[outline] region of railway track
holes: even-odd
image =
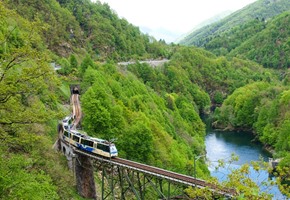
[[[74,119],[72,127],[72,129],[76,129],[77,125],[80,123],[81,117],[82,117],[80,104],[79,99],[79,94],[72,94],[71,99],[71,101],[73,109],[73,115]]]
[[[175,182],[181,184],[194,187],[203,188],[207,188],[213,192],[231,198],[237,195],[235,189],[223,188],[220,187],[214,184],[206,182],[206,181],[189,176],[166,170],[152,166],[143,164],[128,160],[117,157],[113,158],[106,158],[94,155],[83,151],[78,149],[75,149],[76,152],[92,158],[98,160],[119,166],[125,167],[132,170],[143,173],[155,176]]]
[[[74,151],[78,153],[93,158],[91,159],[99,160],[115,165],[123,167],[139,172],[147,174],[169,180],[173,182],[189,186],[201,188],[207,188],[213,192],[220,194],[224,196],[232,198],[232,197],[236,196],[236,190],[227,188],[222,188],[214,184],[205,181],[200,179],[196,179],[190,176],[185,175],[170,171],[155,167],[120,158],[118,157],[110,158],[106,158],[95,155],[81,150],[73,147]],[[73,122],[72,129],[76,129],[77,125],[80,123],[82,115],[81,112],[81,108],[79,98],[79,93],[73,93],[71,97],[71,101],[73,109],[73,116],[74,120]],[[61,142],[68,143],[63,141]]]

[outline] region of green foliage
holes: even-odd
[[[217,165],[216,170],[219,170],[219,168],[227,168],[230,172],[225,180],[220,184],[216,179],[212,178],[209,182],[214,185],[216,188],[221,190],[226,188],[234,190],[236,194],[233,199],[245,200],[243,199],[268,199],[268,200],[272,199],[272,195],[265,192],[261,191],[261,186],[266,187],[270,190],[273,185],[277,184],[282,187],[280,180],[275,181],[271,181],[265,180],[258,183],[251,179],[249,175],[254,170],[256,174],[260,174],[263,171],[267,171],[268,163],[261,161],[256,162],[252,162],[249,164],[245,164],[237,169],[231,168],[230,164],[234,161],[239,159],[234,156],[230,161],[219,160]],[[191,198],[197,198],[201,196],[205,199],[224,199],[223,195],[214,194],[207,188],[189,188],[185,190]],[[284,194],[289,195],[289,191]]]
[[[8,158],[0,157],[0,169],[1,173],[0,190],[0,197],[4,199],[60,199],[60,198],[56,191],[57,189],[55,185],[54,186],[52,180],[43,170],[37,170],[33,169],[33,163],[32,159],[28,159],[24,156],[15,154],[17,155],[12,155]]]
[[[166,57],[170,56],[170,48],[166,45],[164,41],[156,41],[156,39],[142,33],[139,29],[128,22],[124,19],[120,19],[115,12],[111,10],[108,4],[101,4],[98,0],[95,4],[89,0],[80,1],[76,0],[72,1],[52,0],[53,1],[35,0],[21,0],[17,1],[9,0],[5,0],[7,7],[17,10],[18,14],[31,21],[38,21],[42,23],[43,30],[40,34],[50,50],[54,51],[57,55],[67,57],[73,53],[77,52],[81,55],[84,51],[90,53],[92,57],[101,60],[109,59],[124,60],[143,58],[153,58]]]
[[[85,70],[90,67],[94,69],[97,67],[93,60],[92,60],[91,56],[87,54],[86,56],[82,61],[80,65],[80,67],[79,71],[81,75],[85,73],[83,72],[87,71]]]
[[[153,68],[145,64],[137,64],[128,66],[128,69],[156,91],[160,92],[164,90],[168,93],[174,92],[178,93],[189,94],[199,110],[204,110],[209,104],[209,96],[205,93],[208,93],[213,101],[217,92],[224,95],[219,100],[219,101],[238,88],[254,81],[265,80],[270,76],[273,80],[277,80],[276,73],[269,70],[265,70],[260,66],[250,61],[246,61],[236,58],[228,60],[224,57],[216,57],[212,54],[203,50],[191,47],[181,47],[176,49],[169,63],[163,67],[159,68]]]
[[[70,65],[72,69],[77,69],[78,67],[78,62],[76,56],[73,54],[71,54],[69,59]]]
[[[172,104],[175,105],[173,110],[166,107],[166,97],[162,97],[146,86],[130,73],[116,70],[116,66],[109,64],[104,64],[97,69],[88,68],[84,74],[83,85],[87,88],[81,99],[84,114],[83,125],[87,133],[94,136],[107,139],[114,139],[119,151],[121,157],[147,163],[186,173],[190,170],[186,167],[188,160],[192,159],[193,152],[200,153],[204,151],[203,140],[205,128],[199,117],[192,101],[181,95],[175,95]],[[142,73],[146,77],[145,73],[147,69]]]
[[[0,2],[0,144],[0,198],[17,199],[28,199],[32,197],[39,199],[77,199],[72,185],[73,177],[64,167],[65,161],[52,151],[50,139],[54,137],[55,127],[47,127],[55,125],[52,121],[60,118],[59,101],[68,102],[69,90],[63,86],[77,80],[81,80],[82,97],[81,101],[84,114],[83,126],[89,135],[115,141],[121,157],[192,175],[193,156],[204,153],[204,143],[205,127],[198,114],[206,111],[210,104],[210,99],[220,104],[227,95],[232,94],[216,112],[219,121],[226,125],[245,127],[253,127],[263,142],[276,146],[277,154],[286,158],[283,162],[284,166],[288,164],[289,139],[289,72],[284,72],[280,78],[284,85],[275,87],[270,84],[277,84],[276,72],[262,69],[257,63],[236,58],[229,60],[200,49],[166,45],[164,41],[157,41],[153,38],[140,32],[139,28],[130,24],[124,19],[119,19],[107,4],[93,3],[88,0],[80,1],[54,0],[48,1],[24,0]],[[113,63],[118,60],[171,57],[171,61],[163,67],[154,67],[138,63],[121,69]],[[65,83],[57,91],[59,81],[48,63],[55,59],[62,67],[60,73]],[[199,177],[208,177],[208,171],[203,161],[199,160],[197,164],[197,173]],[[257,31],[263,27],[263,23],[255,21],[244,25],[250,35],[250,27],[254,24]],[[272,22],[281,23],[280,28],[288,22],[283,20],[286,15]],[[225,52],[237,47],[239,43],[223,47]],[[287,53],[289,40],[282,49]],[[281,53],[280,49],[272,53],[276,56]],[[280,64],[277,60],[271,58],[271,62]],[[105,60],[114,60],[103,64],[99,63]],[[247,192],[250,188],[244,187],[243,191]],[[69,112],[62,107],[63,112]],[[13,8],[17,13],[8,9]],[[249,34],[242,37],[248,38]]]
[[[99,77],[100,79],[102,75],[97,71],[90,67],[88,67],[83,76],[83,80],[81,84],[82,91],[85,92],[98,80]]]
[[[107,93],[105,89],[97,84],[94,84],[93,87],[89,88],[82,98],[85,116],[83,122],[85,129],[105,139],[111,139],[117,137],[123,129],[123,124],[124,124],[122,116],[122,107],[117,104],[115,104],[111,95]]]
[[[140,113],[136,113],[137,116],[134,116],[134,117],[127,130],[126,129],[126,134],[122,135],[121,141],[119,147],[121,150],[125,149],[126,153],[126,157],[133,159],[140,162],[144,162],[146,163],[151,161],[152,162],[153,155],[152,154],[154,150],[153,135],[152,130],[151,130],[149,125],[150,125],[149,121],[145,116]]]
[[[42,29],[40,24],[37,21],[32,23],[24,19],[13,11],[9,10],[3,6],[3,2],[0,2],[0,93],[0,155],[0,199],[60,199],[72,196],[73,191],[68,180],[66,184],[62,183],[65,179],[70,180],[71,175],[65,172],[58,161],[57,156],[51,149],[52,142],[47,140],[46,133],[50,131],[47,122],[58,117],[56,88],[59,81],[49,63],[50,59],[49,54],[45,49],[39,33]],[[66,191],[60,191],[61,186],[66,186]]]
[[[63,58],[58,61],[58,62],[61,67],[62,68],[58,70],[58,74],[59,73],[63,75],[69,75],[72,71],[72,69],[68,60],[64,58]]]
[[[285,156],[279,165],[274,173],[275,176],[277,176],[277,180],[279,188],[279,189],[283,194],[289,198],[290,198],[290,183],[289,185],[290,179],[290,173],[289,166],[290,160],[290,156],[289,154]]]
[[[244,24],[238,25],[232,28],[227,31],[225,31],[218,35],[213,37],[209,42],[205,44],[205,49],[209,50],[217,55],[222,55],[224,56],[231,52],[234,49],[238,47],[245,41],[252,37],[264,29],[266,25],[265,21],[264,21],[257,18],[252,20],[251,20]]]
[[[251,37],[247,40],[244,40],[242,44],[229,53],[229,56],[238,56],[252,60],[261,64],[265,67],[272,68],[287,69],[290,65],[289,56],[290,58],[289,44],[287,44],[289,38],[290,32],[288,28],[284,28],[290,26],[290,11],[281,14],[269,21],[265,24],[265,28]]]
[[[278,92],[275,88],[271,91],[276,91],[273,99],[268,100],[267,104],[260,109],[258,120],[255,124],[255,128],[260,136],[261,141],[268,144],[275,146],[277,151],[290,151],[289,141],[288,139],[290,136],[288,129],[290,124],[289,121],[289,117],[290,115],[288,110],[290,101],[289,96],[289,89],[283,88],[279,88]]]
[[[223,100],[223,95],[220,91],[216,91],[218,92],[215,92],[213,99],[214,103],[221,104],[222,104],[224,99]]]
[[[203,27],[191,33],[183,39],[180,43],[187,45],[204,46],[212,40],[223,34],[228,31],[234,29],[238,26],[243,24],[247,24],[255,19],[261,19],[261,21],[267,20],[285,11],[289,10],[290,6],[289,1],[285,0],[276,1],[272,0],[259,0],[249,5],[242,9],[235,12],[221,20],[217,22]]]
[[[250,84],[238,89],[231,95],[225,100],[222,107],[217,109],[216,113],[216,117],[217,117],[219,121],[217,123],[234,126],[235,127],[239,127],[243,126],[244,127],[249,128],[253,126],[257,119],[257,114],[254,110],[262,104],[260,102],[263,97],[261,94],[263,90],[264,92],[269,86],[269,84],[262,82],[258,82],[256,83]]]
[[[51,93],[50,95],[49,87],[55,87],[54,83],[56,78],[47,60],[47,56],[44,51],[40,51],[39,47],[41,46],[40,38],[36,32],[32,31],[38,28],[36,24],[31,24],[25,20],[18,16],[19,20],[14,20],[17,16],[14,12],[6,11],[0,3],[0,10],[3,14],[1,17],[2,29],[0,33],[0,38],[5,38],[5,39],[0,48],[4,51],[0,58],[0,69],[1,73],[0,82],[0,101],[1,117],[0,124],[5,127],[14,127],[16,131],[18,126],[25,126],[25,124],[39,123],[43,122],[50,117],[53,117],[53,113],[48,109],[56,106],[55,98]],[[25,41],[25,45],[19,43],[14,41]],[[18,29],[21,29],[22,31],[13,32]],[[8,26],[10,22],[13,26]]]
[[[238,56],[252,60],[261,64],[265,67],[274,68],[289,68],[289,29],[285,28],[289,26],[289,13],[290,3],[286,0],[276,1],[260,0],[234,13],[215,23],[203,27],[193,32],[184,38],[180,43],[187,45],[193,45],[203,47],[217,55],[221,55]]]
[[[289,87],[278,85],[273,85],[263,82],[257,82],[238,89],[225,100],[221,108],[216,109],[215,113],[216,121],[214,125],[220,128],[230,127],[233,128],[245,128],[254,130],[257,133],[259,140],[266,144],[270,145],[275,148],[277,157],[283,157],[288,155],[290,150],[289,139],[290,116],[289,109],[290,103]]]
[[[77,22],[73,16],[69,13],[67,9],[61,7],[57,1],[45,1],[31,0],[27,1],[25,0],[15,1],[11,0],[7,0],[6,6],[11,9],[15,9],[19,15],[25,18],[30,21],[37,21],[41,22],[43,30],[40,33],[42,38],[46,43],[49,49],[55,51],[57,54],[65,56],[73,50],[73,46],[80,47],[81,42],[81,30]]]

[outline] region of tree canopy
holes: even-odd
[[[275,149],[277,157],[284,157],[281,168],[289,165],[289,113],[289,69],[277,70],[266,69],[254,61],[245,60],[247,51],[225,57],[216,55],[200,48],[166,44],[140,32],[139,28],[120,18],[108,5],[97,2],[73,0],[46,1],[42,0],[5,0],[0,2],[0,166],[0,198],[13,199],[28,199],[33,196],[37,199],[79,199],[72,185],[73,177],[66,167],[64,159],[50,148],[58,137],[55,128],[59,120],[71,112],[69,106],[70,84],[81,84],[81,104],[84,114],[82,124],[83,128],[89,135],[114,141],[121,157],[191,175],[194,157],[205,153],[205,126],[199,115],[215,110],[215,124],[221,128],[252,129],[259,140]],[[285,57],[281,56],[281,69],[286,62],[288,46],[284,45],[288,32],[282,28],[287,25],[289,13],[284,13],[265,25],[265,21],[253,20],[243,26],[247,34],[242,36],[249,41],[253,38],[267,40],[259,34],[273,30],[272,36],[278,35],[273,46],[269,47],[275,54],[285,53]],[[151,66],[145,63],[136,62],[127,66],[120,66],[116,63],[121,60],[159,58],[171,58],[164,66]],[[209,178],[209,172],[204,161],[200,159],[197,163],[197,176],[205,179]],[[229,49],[233,52],[238,51],[242,45],[230,41]],[[254,184],[252,190],[237,184],[243,193],[257,191]],[[251,30],[254,25],[259,33],[254,35]],[[277,63],[273,56],[269,58],[269,63]],[[220,45],[218,41],[212,40],[211,46]],[[239,29],[233,29],[233,33],[240,34]],[[281,176],[289,176],[284,170]],[[54,63],[61,68],[53,69]],[[238,179],[233,175],[233,181]]]

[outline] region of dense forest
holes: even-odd
[[[30,21],[38,21],[43,23],[42,26],[43,30],[39,33],[42,37],[48,49],[60,56],[66,57],[73,53],[81,54],[88,51],[92,57],[99,60],[110,58],[117,60],[128,60],[132,58],[151,58],[168,56],[169,53],[164,41],[157,41],[153,38],[140,32],[139,28],[131,24],[124,19],[119,19],[117,15],[111,10],[107,4],[101,5],[98,3],[93,6],[89,0],[51,1],[21,0],[17,1],[10,0],[6,0],[8,9],[16,9],[18,14]]]
[[[242,42],[242,44],[232,50],[228,55],[231,56],[237,56],[252,60],[263,65],[264,67],[271,68],[282,69],[286,69],[290,67],[290,39],[289,41],[290,30],[287,28],[290,24],[290,11],[281,14],[266,23],[265,29],[260,31],[261,32],[256,32],[257,34]]]
[[[271,68],[284,69],[290,67],[289,58],[289,29],[285,28],[290,25],[289,18],[289,13],[290,5],[289,1],[283,0],[276,1],[260,0],[248,6],[215,23],[208,25],[197,30],[190,34],[180,41],[180,44],[191,45],[202,47],[218,56],[237,56],[246,59],[252,60],[266,67]]]
[[[278,70],[265,68],[253,61],[246,60],[239,56],[224,57],[196,47],[187,47],[173,44],[169,45],[140,32],[139,28],[118,17],[107,4],[92,3],[88,0],[49,0],[5,0],[0,2],[0,143],[0,198],[12,199],[82,199],[76,192],[73,174],[68,170],[65,157],[51,149],[57,137],[56,129],[58,121],[69,114],[70,84],[81,84],[81,102],[84,115],[81,126],[89,135],[110,140],[114,138],[120,157],[152,165],[181,173],[192,175],[194,156],[205,154],[205,126],[199,115],[206,113],[213,115],[214,125],[219,128],[251,130],[257,135],[257,139],[275,150],[276,157],[285,157],[281,165],[283,178],[290,178],[286,167],[290,165],[289,140],[290,118],[289,114],[290,100],[289,90],[290,84],[290,73],[288,69]],[[118,66],[117,62],[123,60],[141,60],[147,58],[167,58],[171,60],[163,66],[153,67],[145,63],[137,63],[126,66]],[[251,182],[246,186],[241,187],[235,179],[226,183],[228,187],[238,187],[241,198],[258,198],[265,194],[250,193]],[[197,163],[197,174],[199,178],[210,179],[210,175],[204,160],[200,159]],[[62,66],[60,70],[54,71],[52,63]],[[268,30],[262,24],[257,29]],[[287,19],[287,13],[278,17]],[[188,194],[194,196],[193,191],[189,189]],[[287,196],[287,186],[283,186]]]
[[[290,7],[289,1],[285,0],[257,0],[257,1],[235,12],[221,20],[203,27],[191,33],[184,38],[180,43],[186,45],[190,45],[203,46],[207,43],[214,37],[218,36],[220,34],[238,26],[249,22],[255,19],[260,19],[267,20],[286,11],[288,11]]]

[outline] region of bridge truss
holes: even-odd
[[[142,172],[137,171],[123,166],[115,165],[111,163],[104,162],[97,160],[99,161],[95,161],[95,168],[99,171],[101,171],[101,199],[123,199],[121,200],[130,199],[136,199],[140,200],[151,199],[189,199],[187,195],[184,193],[184,189],[188,186],[179,184],[170,180],[166,179]]]
[[[108,199],[119,199],[123,200],[128,199],[135,199],[139,200],[152,199],[189,199],[184,190],[189,187],[203,188],[207,188],[214,194],[218,196],[222,196],[229,199],[234,197],[236,193],[235,189],[220,188],[216,185],[207,182],[203,180],[180,174],[155,167],[119,158],[105,158],[82,151],[72,146],[63,140],[61,136],[63,130],[59,128],[58,133],[59,131],[58,149],[64,153],[69,161],[71,168],[75,172],[78,191],[81,196],[89,198],[99,198],[103,200]],[[79,98],[79,89],[76,85],[71,87],[72,95],[71,100],[73,107],[73,116],[75,120],[73,124],[72,128],[76,129],[81,119],[81,112]],[[96,195],[94,177],[100,182],[101,187]]]
[[[94,171],[98,174],[97,178],[101,186],[98,192],[99,198],[103,200],[108,199],[135,199],[139,200],[152,199],[190,199],[187,195],[184,190],[189,187],[205,188],[206,187],[210,189],[212,193],[219,197],[223,197],[225,199],[230,199],[234,197],[234,190],[218,188],[211,184],[199,179],[158,168],[135,162],[119,158],[108,159],[94,155],[75,149],[74,150],[77,158],[79,153],[80,155],[90,157],[94,167]]]

